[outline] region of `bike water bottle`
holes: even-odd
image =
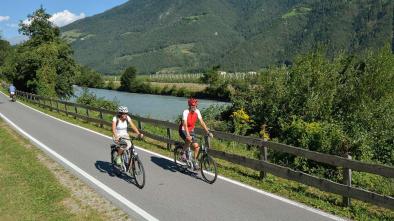
[[[133,150],[133,155],[136,156],[137,156],[137,153],[133,147],[132,152]]]

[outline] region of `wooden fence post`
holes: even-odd
[[[101,110],[99,113],[100,120],[101,119],[103,122],[103,114]],[[100,121],[100,128],[103,128],[103,125]]]
[[[52,106],[52,99],[50,97],[49,101],[50,111],[53,111]]]
[[[263,132],[262,139],[264,140],[262,144],[262,147],[260,147],[260,160],[266,162],[268,161],[268,152],[266,142],[269,140],[265,137],[266,133],[266,129],[267,125],[265,124],[263,124],[261,128]],[[267,172],[262,170],[261,172],[260,170],[260,179],[263,179],[267,177]]]
[[[137,121],[138,127],[139,130],[143,130],[143,126],[141,120],[138,119]]]
[[[86,115],[89,119],[89,110],[90,109],[86,108]],[[87,121],[88,122],[89,122],[88,118]]]
[[[352,173],[351,169],[347,168],[343,168],[343,184],[344,184],[350,187],[352,186]],[[343,205],[347,207],[351,206],[351,199],[352,198],[343,196]],[[346,153],[345,156],[346,158],[351,159],[353,158],[348,154],[350,153]]]
[[[57,99],[56,101],[56,106],[58,114],[60,112],[59,108],[59,104]]]
[[[68,116],[67,104],[65,102],[64,104],[65,112],[66,116]]]
[[[260,149],[261,153],[260,154],[260,159],[261,161],[265,161],[265,163],[268,159],[268,152],[267,147],[263,142],[263,146]],[[260,171],[260,179],[262,179],[266,178],[267,174],[268,173],[264,171]],[[265,138],[264,141],[267,141]]]
[[[74,103],[75,114],[77,114],[78,110],[77,111],[77,107]],[[75,115],[74,118],[77,119],[77,115]]]
[[[171,132],[170,128],[167,128],[167,135],[168,139],[171,139]],[[167,143],[167,149],[170,150],[171,148],[171,144],[169,143]]]

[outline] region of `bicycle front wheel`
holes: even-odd
[[[141,161],[138,157],[134,157],[132,161],[132,170],[134,178],[136,182],[136,186],[140,188],[141,189],[144,187],[145,183],[145,173],[143,165]]]
[[[200,167],[201,173],[205,181],[211,184],[212,184],[216,181],[217,177],[217,167],[216,163],[213,158],[208,155],[203,155],[200,162]]]

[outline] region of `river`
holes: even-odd
[[[130,113],[137,115],[147,117],[154,119],[173,121],[187,108],[187,98],[170,96],[143,94],[125,92],[110,90],[102,89],[88,88],[89,92],[93,93],[98,97],[102,97],[108,100],[117,100],[120,104],[128,107]],[[228,105],[229,103],[211,100],[199,99],[199,103],[198,108],[202,110],[212,105]],[[77,97],[82,93],[82,88],[74,85],[74,92]],[[75,101],[76,97],[71,100]]]

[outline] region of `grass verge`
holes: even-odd
[[[37,160],[40,154],[38,149],[25,147],[32,147],[23,139],[17,136],[4,122],[0,120],[0,197],[0,220],[106,220],[101,214],[90,207],[85,205],[78,199],[72,196],[71,192],[65,187],[60,184],[51,171],[42,164],[40,160]]]

